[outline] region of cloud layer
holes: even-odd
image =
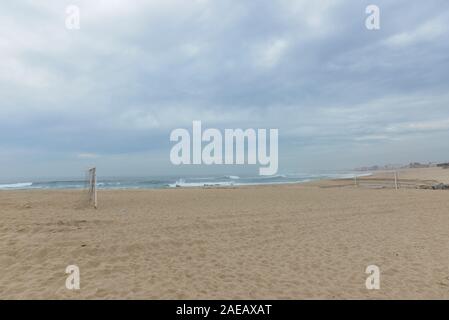
[[[205,126],[223,128],[278,128],[280,135],[280,171],[296,172],[314,169],[332,169],[387,162],[449,160],[449,6],[445,0],[410,3],[406,1],[375,1],[380,8],[381,30],[369,31],[365,27],[367,1],[209,1],[205,0],[99,1],[48,1],[3,2],[0,15],[0,173],[2,177],[27,176],[76,175],[88,164],[95,163],[108,175],[172,173],[180,171],[169,164],[170,130],[180,127],[190,127],[193,120],[201,120]],[[80,30],[69,30],[65,28],[66,7],[72,3],[81,9]]]

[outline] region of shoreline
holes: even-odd
[[[105,177],[97,182],[97,190],[129,190],[142,189],[148,190],[155,189],[190,188],[229,187],[253,186],[302,184],[315,181],[352,178],[356,175],[362,177],[371,175],[371,173],[346,173],[332,173],[286,174],[282,174],[271,176],[228,176],[196,177],[194,176],[182,178],[147,177],[139,178],[111,178]],[[84,180],[75,180],[64,180],[28,182],[6,183],[0,185],[0,191],[9,190],[81,190],[86,188]]]
[[[433,185],[441,183],[445,184],[449,184],[449,171],[435,166],[430,168],[421,168],[390,170],[382,170],[357,174],[357,180],[362,186],[367,185],[370,180],[374,186],[377,184],[386,188],[392,187],[394,180],[394,172],[398,172],[398,183],[404,187],[419,189],[421,187],[425,187],[429,188]],[[335,187],[340,186],[342,187],[354,185],[354,177],[333,178],[325,177],[322,179],[307,179],[303,181],[281,182],[240,183],[233,184],[232,182],[224,184],[219,184],[225,182],[220,182],[216,184],[177,186],[151,187],[117,187],[105,188],[100,186],[96,189],[101,192],[109,191],[166,190],[201,189],[224,189],[247,188],[253,187],[257,188],[275,186],[304,186]],[[0,192],[13,192],[42,191],[77,191],[82,192],[84,188],[6,188],[0,190]],[[338,184],[343,182],[348,182],[345,184]],[[345,176],[350,174],[341,174]]]

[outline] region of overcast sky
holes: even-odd
[[[182,0],[26,1],[1,1],[0,11],[0,180],[26,177],[81,176],[88,165],[97,165],[102,175],[133,175],[178,174],[199,168],[174,168],[169,161],[170,133],[175,128],[191,128],[192,120],[201,120],[204,127],[229,128],[279,128],[279,173],[329,169],[345,169],[365,165],[419,161],[449,161],[449,4],[447,0],[411,1],[315,1],[296,0],[262,1]],[[380,30],[370,31],[365,26],[367,4],[380,6]],[[80,14],[80,30],[68,30],[65,25],[67,5],[78,5]],[[219,168],[215,166],[204,171],[241,171],[242,168]]]

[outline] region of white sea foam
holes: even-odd
[[[5,184],[0,184],[0,189],[17,189],[26,188],[31,186],[34,184],[31,182],[26,182],[24,183]]]
[[[288,177],[284,174],[280,174],[278,175],[274,175],[260,176],[256,177],[259,179],[273,179],[286,178]]]
[[[209,182],[185,182],[184,178],[179,180],[174,183],[168,185],[172,188],[177,187],[206,187],[215,186],[219,187],[224,186],[232,186],[235,184],[232,182],[219,181]]]
[[[333,174],[325,175],[325,177],[336,179],[348,179],[358,177],[363,177],[370,176],[373,174],[371,173],[348,173],[346,174]]]

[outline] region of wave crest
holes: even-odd
[[[3,184],[0,184],[0,189],[11,189],[26,188],[31,186],[34,184],[31,182],[26,182],[24,183]]]

